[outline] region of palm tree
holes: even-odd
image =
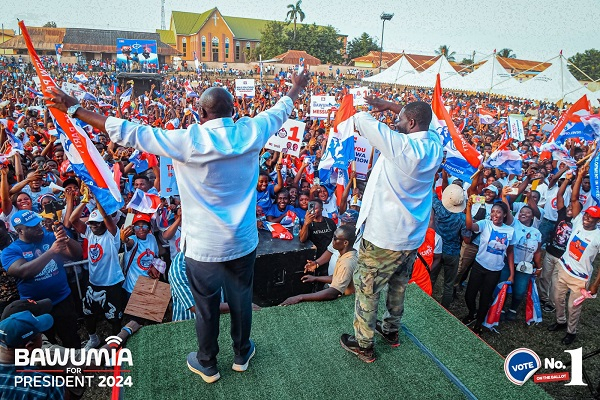
[[[444,55],[447,59],[449,61],[455,61],[455,52],[450,52],[449,46],[445,45],[441,45],[438,50],[435,50],[435,54],[438,55]]]
[[[286,7],[290,9],[287,13],[286,19],[290,22],[293,21],[294,25],[294,32],[293,39],[295,43],[297,27],[296,29],[297,18],[301,22],[305,19],[305,14],[300,7],[302,0],[298,0],[295,5],[293,4],[288,4]]]
[[[497,52],[497,56],[499,56],[505,58],[510,58],[514,59],[516,58],[516,54],[514,54],[512,49],[506,48],[504,48]]]

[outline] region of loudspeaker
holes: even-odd
[[[313,292],[314,285],[302,283],[300,279],[304,274],[304,267],[307,260],[313,260],[316,252],[315,246],[309,241],[301,244],[296,236],[293,240],[272,239],[270,232],[259,230],[259,242],[255,264],[254,273],[253,302],[262,307],[274,306],[279,304],[287,298],[295,295]]]

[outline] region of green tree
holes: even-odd
[[[342,41],[336,28],[330,26],[317,26],[315,23],[310,25],[303,25],[298,29],[296,38],[294,42],[293,31],[287,31],[288,43],[290,44],[294,43],[293,49],[298,50],[303,50],[312,55],[320,59],[322,63],[332,63],[337,64],[342,62],[341,49],[342,51]]]
[[[595,49],[588,49],[582,53],[578,53],[568,59],[568,60],[572,65],[568,66],[571,73],[579,80],[590,80],[588,79],[596,80],[600,79],[600,51]],[[578,70],[584,71],[584,74]],[[584,75],[587,74],[589,78]]]
[[[463,59],[460,63],[460,64],[465,65],[469,65],[473,64],[473,60],[470,58],[463,58]]]
[[[285,23],[276,21],[269,21],[266,25],[262,33],[260,45],[261,52],[263,59],[268,59],[283,53],[289,49],[288,44],[288,37],[286,34],[286,27]]]
[[[288,23],[293,21],[294,26],[293,37],[294,44],[295,44],[297,29],[297,20],[303,21],[305,17],[305,13],[303,11],[300,6],[303,0],[298,0],[295,5],[293,4],[288,4],[287,7],[289,10],[286,15],[286,19]]]
[[[245,60],[247,63],[254,62],[259,60],[259,55],[262,54],[261,45],[257,45],[253,48],[246,48],[244,51],[245,56]]]
[[[513,50],[508,48],[504,48],[497,52],[497,56],[499,56],[505,58],[510,58],[514,59],[517,57]]]
[[[376,39],[372,38],[370,35],[363,31],[362,35],[354,39],[348,43],[348,55],[349,59],[352,59],[363,56],[367,54],[371,51],[377,51],[381,49]]]
[[[43,27],[57,28],[55,27],[57,27],[56,22],[52,21],[50,21],[43,25]]]
[[[448,61],[455,61],[455,52],[451,52],[448,46],[446,45],[441,45],[438,50],[435,50],[435,54],[438,55],[443,55],[446,57]]]

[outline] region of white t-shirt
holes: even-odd
[[[135,236],[132,237],[134,244],[133,248],[126,251],[124,257],[124,262],[126,267],[131,256],[131,252],[135,249],[135,245],[138,244],[137,249],[122,288],[131,294],[137,281],[140,276],[148,276],[148,271],[152,265],[153,260],[158,257],[159,252],[158,245],[154,236],[149,232],[145,240],[140,240]]]
[[[584,211],[588,208],[597,204],[596,202],[591,195],[591,191],[587,192],[585,192],[582,190],[580,190],[580,194],[579,198],[580,202],[582,205],[582,210],[580,211]]]
[[[538,247],[539,243],[541,243],[541,234],[539,230],[533,226],[529,227],[523,224],[515,218],[513,222],[514,234],[513,240],[514,248],[514,262],[516,266],[520,261],[532,262],[534,254]]]
[[[476,259],[479,264],[490,271],[499,271],[503,269],[504,265],[504,258],[507,248],[512,242],[514,234],[514,228],[505,224],[499,227],[494,225],[490,220],[486,219],[477,222],[480,234],[480,242]]]
[[[541,183],[534,189],[540,193],[540,199],[538,203],[538,207],[542,208],[546,205],[548,187],[546,183]]]
[[[118,255],[120,246],[120,233],[118,229],[114,236],[107,230],[102,236],[94,235],[88,225],[82,237],[88,240],[89,281],[94,285],[99,286],[112,286],[124,280],[123,273],[120,264]]]
[[[176,231],[174,236],[169,240],[168,239],[171,260],[173,260],[177,254],[177,253],[181,252],[180,244],[181,232],[181,227],[178,227]]]
[[[527,204],[523,202],[516,202],[514,203],[513,204],[513,212],[516,220],[520,211]],[[533,225],[531,225],[535,228],[539,228],[541,221],[545,214],[544,208],[540,208],[539,203],[538,204],[538,210],[539,208],[541,218],[538,219],[538,218],[534,216]]]
[[[560,186],[556,183],[553,187],[548,189],[546,195],[546,202],[544,206],[544,218],[545,218],[551,221],[556,221],[558,217],[557,206],[557,194]],[[570,200],[571,188],[568,186],[563,197],[565,207],[569,206]]]
[[[600,249],[600,230],[596,229],[592,230],[585,230],[583,227],[583,212],[572,220],[573,225],[571,235],[567,244],[565,252],[561,258],[561,262],[563,267],[567,273],[576,278],[586,281],[591,277],[593,270],[593,262]]]

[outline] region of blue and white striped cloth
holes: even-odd
[[[173,302],[173,312],[172,321],[180,321],[184,320],[195,319],[195,314],[189,310],[195,303],[186,274],[186,267],[185,256],[183,252],[179,252],[172,261],[168,276],[170,285]]]

